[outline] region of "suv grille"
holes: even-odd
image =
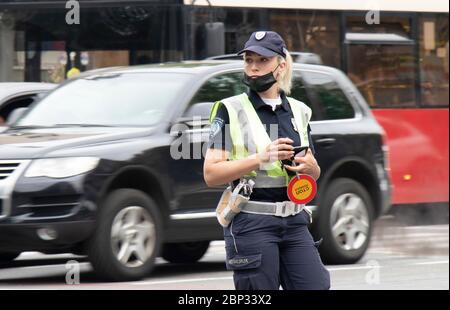
[[[17,168],[20,164],[20,162],[18,162],[0,161],[0,180],[2,180],[8,178]]]

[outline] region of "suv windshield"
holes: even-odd
[[[120,73],[118,74],[110,74],[96,75],[78,79],[50,93],[13,126],[68,126],[72,125],[87,126],[91,125],[102,126],[152,126],[164,118],[170,106],[186,81],[191,77],[187,74],[173,73]]]

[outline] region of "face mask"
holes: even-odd
[[[244,73],[243,83],[249,87],[252,90],[256,92],[263,92],[269,89],[273,84],[277,82],[273,74],[273,72],[277,69],[279,65],[277,65],[277,66],[273,71],[266,74],[258,77],[256,78],[252,78],[246,74]]]

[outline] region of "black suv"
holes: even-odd
[[[34,104],[5,132],[0,135],[0,261],[12,260],[24,251],[87,254],[96,271],[108,280],[127,280],[143,278],[151,271],[158,254],[170,262],[196,262],[206,252],[210,241],[222,239],[222,230],[215,217],[215,208],[224,187],[208,188],[203,180],[203,157],[209,134],[208,116],[214,101],[244,92],[242,77],[243,62],[201,61],[118,68],[84,74],[61,85]],[[331,263],[352,263],[361,258],[368,246],[373,220],[388,210],[390,197],[390,188],[382,130],[373,117],[363,98],[342,72],[327,66],[296,64],[292,96],[308,104],[313,109],[312,132],[318,161],[323,171],[318,183],[318,195],[310,206],[315,216],[311,229],[316,238],[324,237],[321,253],[324,260]]]

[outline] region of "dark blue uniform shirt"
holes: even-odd
[[[294,118],[288,101],[284,93],[279,94],[283,102],[273,111],[271,106],[265,103],[256,92],[250,90],[248,96],[268,134],[270,129],[270,124],[278,124],[278,138],[283,138],[288,137],[294,141],[293,146],[300,146],[300,138],[299,134],[294,128],[292,120]],[[221,105],[212,123],[209,144],[209,148],[222,149],[231,152],[232,146],[231,137],[229,131],[229,117],[228,112],[225,106]],[[286,187],[282,188],[254,188],[251,196],[251,200],[272,202],[289,200]],[[308,129],[309,145],[313,154],[315,153],[312,139],[310,133],[311,130],[308,124]],[[234,185],[238,184],[240,180],[234,180]],[[293,177],[293,172],[286,170]],[[282,161],[288,164],[291,162]]]

